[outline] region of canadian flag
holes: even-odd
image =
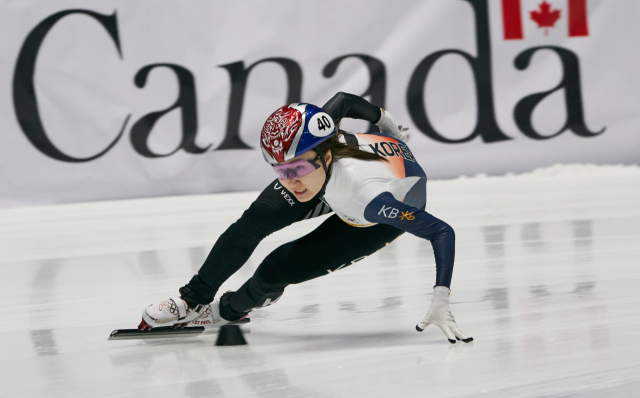
[[[504,34],[504,40],[520,40],[524,38],[521,5],[522,0],[502,0],[502,7]],[[587,8],[587,0],[565,0],[567,3],[568,25],[568,33],[569,37],[589,36]],[[551,3],[546,0],[542,0],[537,9],[529,12],[531,19],[538,24],[539,27],[547,29],[554,26],[555,22],[561,18],[560,10],[554,10]]]

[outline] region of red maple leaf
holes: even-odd
[[[558,9],[552,10],[550,4],[544,0],[539,6],[539,11],[531,11],[530,16],[533,21],[537,23],[539,28],[545,28],[545,36],[548,35],[548,27],[554,27],[556,22],[560,19],[561,11]]]

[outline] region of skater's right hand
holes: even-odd
[[[409,137],[405,132],[409,129],[407,127],[403,127],[397,124],[389,112],[381,108],[381,115],[380,120],[375,124],[380,127],[380,133],[390,136],[403,142],[407,142]]]
[[[196,320],[205,312],[209,305],[198,305],[195,309],[191,308],[187,302],[181,298],[172,298],[162,301],[156,304],[152,304],[145,308],[142,315],[142,320],[137,330],[149,330],[154,327],[161,326],[172,326],[180,327]]]
[[[449,307],[449,298],[450,290],[444,286],[435,286],[432,303],[425,317],[416,327],[417,331],[422,332],[428,325],[433,324],[439,327],[444,333],[451,344],[456,344],[456,339],[468,343],[474,340],[468,336],[459,329],[454,317]]]

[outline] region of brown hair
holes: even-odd
[[[345,158],[352,158],[367,161],[383,161],[387,162],[387,159],[377,154],[361,150],[358,145],[352,145],[348,143],[344,143],[340,142],[340,139],[343,135],[348,133],[338,128],[338,133],[317,146],[318,150],[325,154],[331,150],[333,161]]]

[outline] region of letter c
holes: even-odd
[[[50,30],[60,19],[72,14],[84,14],[98,21],[105,29],[115,44],[120,58],[122,57],[118,35],[116,12],[109,16],[96,13],[88,10],[74,9],[58,12],[48,17],[41,22],[29,33],[20,51],[16,64],[13,79],[13,99],[16,116],[22,130],[31,143],[40,151],[51,158],[62,161],[76,163],[91,161],[105,154],[116,144],[123,134],[130,115],[127,116],[119,133],[106,149],[96,155],[86,158],[75,158],[65,154],[55,147],[48,137],[44,129],[39,113],[34,84],[35,63],[41,44]]]

